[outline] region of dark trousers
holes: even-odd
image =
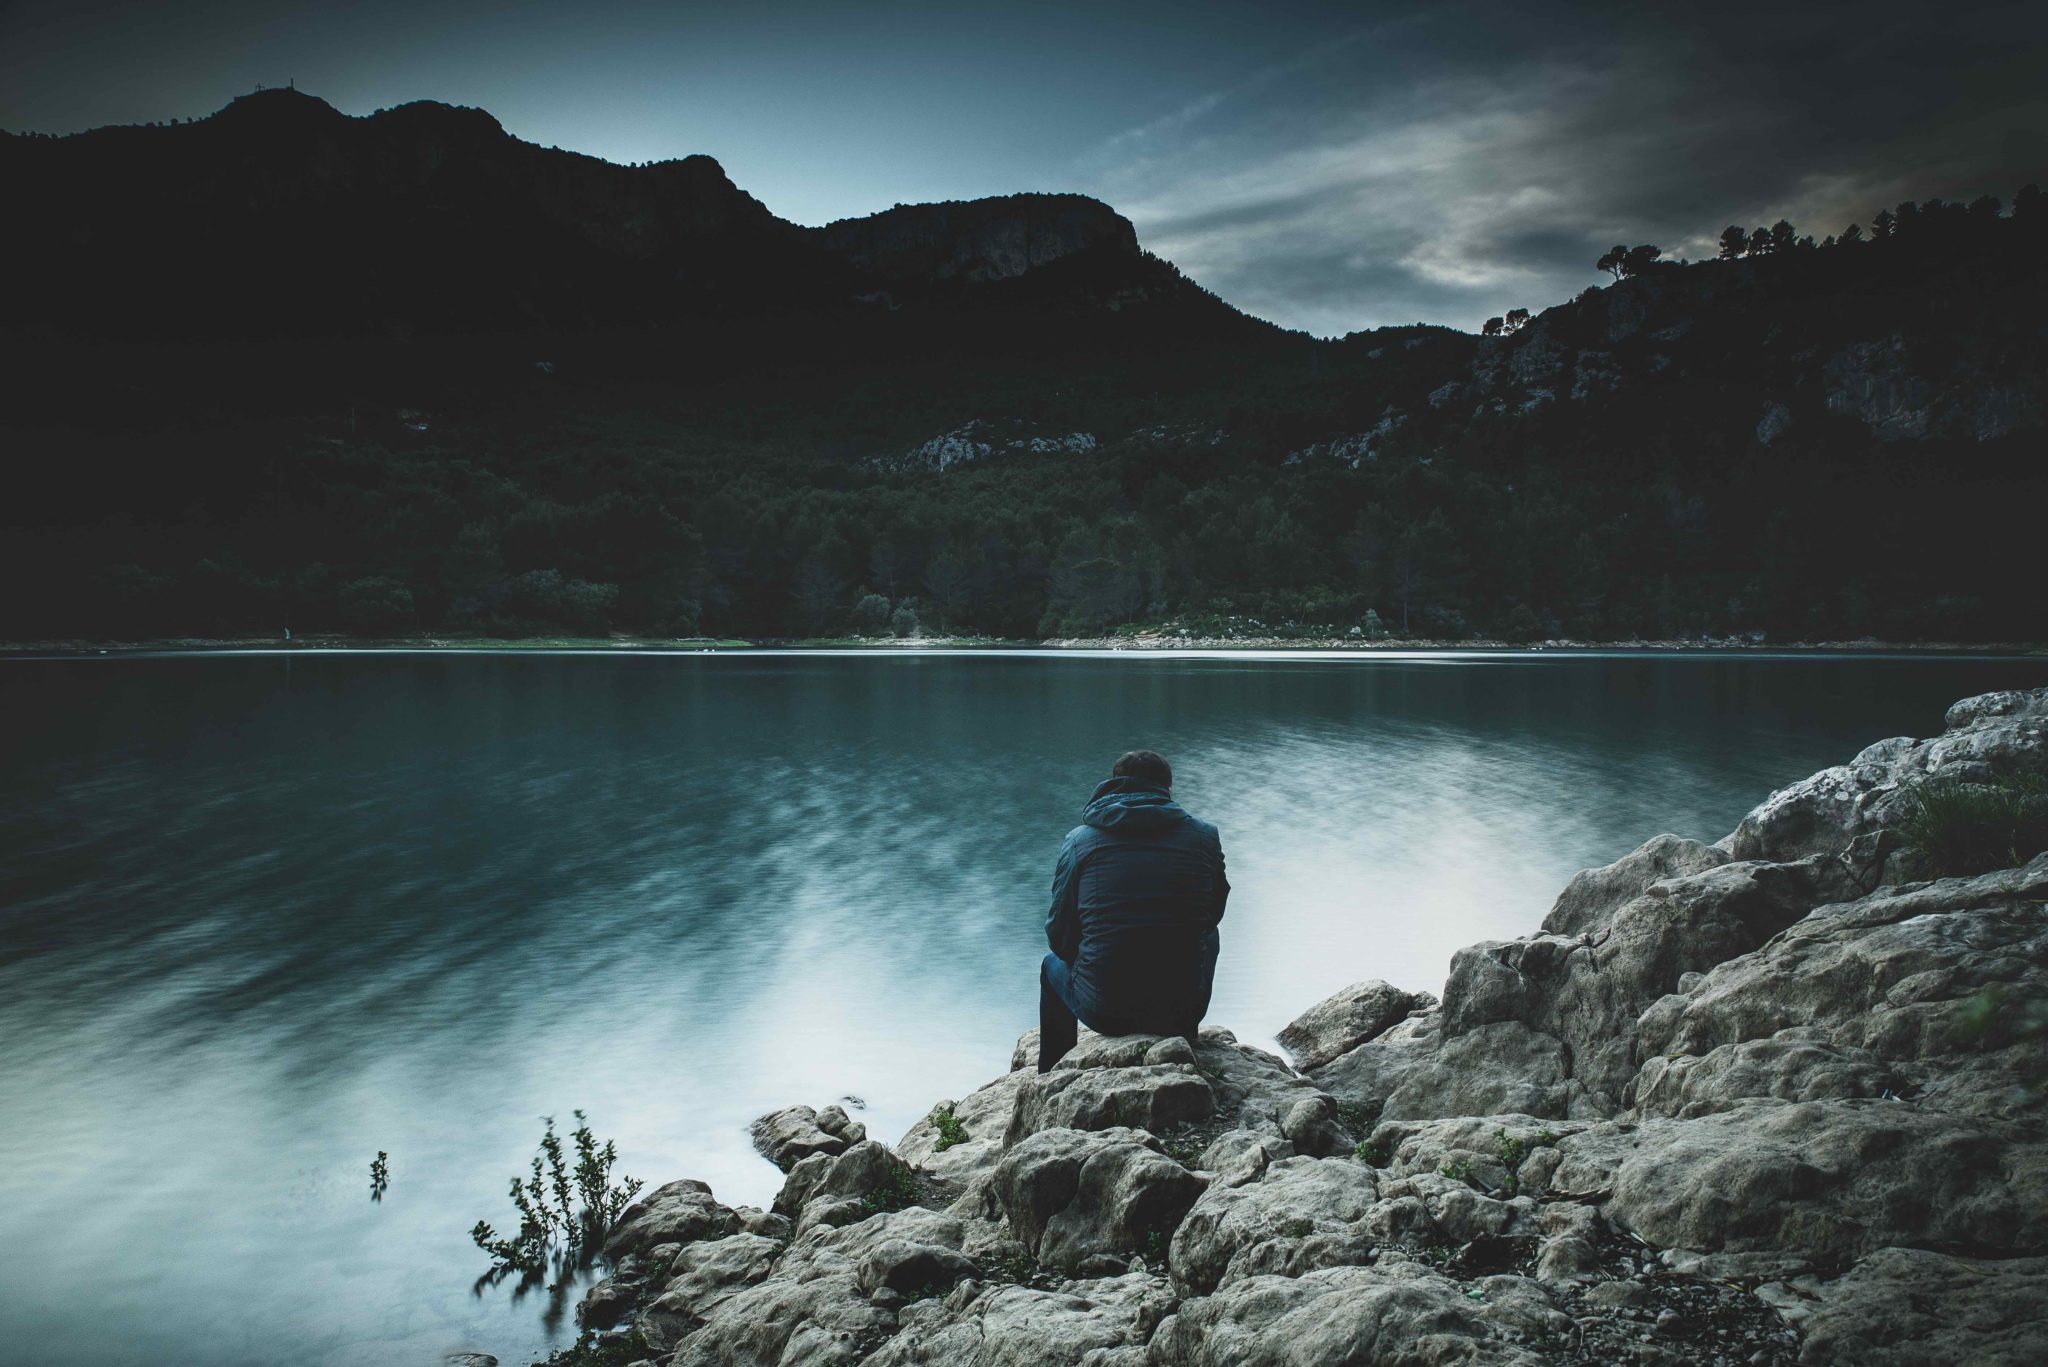
[[[1198,1000],[1191,1001],[1189,1009],[1177,1012],[1172,1020],[1123,1021],[1106,1014],[1077,990],[1069,971],[1069,964],[1050,953],[1041,961],[1040,1008],[1040,1035],[1037,1071],[1042,1074],[1048,1071],[1077,1044],[1079,1026],[1084,1023],[1099,1034],[1178,1033],[1187,1037],[1192,1047],[1196,1041],[1201,1018],[1207,1009],[1215,963],[1216,951],[1213,937],[1201,964]]]

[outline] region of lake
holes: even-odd
[[[581,1109],[649,1184],[696,1175],[728,1202],[768,1203],[780,1177],[748,1147],[745,1122],[782,1104],[860,1097],[873,1134],[891,1142],[935,1102],[1003,1072],[1013,1038],[1032,1023],[1051,860],[1089,790],[1121,750],[1146,745],[1171,757],[1182,803],[1221,826],[1233,887],[1210,1021],[1258,1043],[1326,993],[1366,976],[1437,991],[1453,949],[1534,930],[1564,880],[1665,830],[1714,841],[1769,792],[1887,735],[1935,733],[1946,705],[1971,692],[2048,683],[2048,660],[1724,655],[1304,656],[998,653],[584,655],[341,653],[0,661],[0,1236],[11,1253],[0,1300],[0,1360],[49,1364],[434,1364],[449,1350],[488,1350],[514,1365],[574,1335],[538,1298],[471,1289],[485,1262],[466,1234],[476,1220],[515,1225],[504,1187],[532,1153],[542,1117]],[[390,1191],[370,1201],[368,1164],[388,1151]]]

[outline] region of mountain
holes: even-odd
[[[1227,322],[1232,312],[1142,255],[1130,224],[1102,203],[1076,195],[1019,195],[970,203],[909,206],[812,230],[779,219],[702,154],[631,168],[514,139],[486,112],[424,101],[352,118],[310,95],[287,89],[244,95],[210,118],[179,124],[101,129],[63,138],[0,136],[0,174],[17,208],[0,228],[8,259],[39,263],[0,303],[0,322],[48,324],[107,335],[326,335],[375,329],[441,332],[540,326],[593,327],[788,308],[841,310],[958,298],[1081,254],[1098,258],[1092,289],[1128,303],[1173,293]]]
[[[0,140],[0,171],[21,209],[0,221],[18,270],[0,299],[0,448],[10,455],[0,531],[0,640],[343,632],[807,637],[926,632],[1076,638],[1145,627],[1197,638],[2048,641],[2035,552],[2048,495],[2048,219],[2039,196],[1885,210],[1882,237],[1817,244],[1785,230],[1734,259],[1680,264],[1632,250],[1612,282],[1482,335],[1415,325],[1320,341],[1245,317],[1142,249],[1125,218],[1082,196],[1030,195],[912,207],[810,229],[779,220],[705,157],[630,168],[517,142],[481,112],[423,103],[352,119],[296,91],[265,91],[194,124]]]

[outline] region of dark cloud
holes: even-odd
[[[1614,242],[1657,242],[1670,254],[1708,254],[1722,225],[1789,219],[1819,237],[1902,197],[2001,195],[2048,172],[2048,95],[2040,78],[2048,10],[2041,6],[1720,6],[1694,21],[1666,22],[1654,10],[1462,3],[1370,29],[1292,60],[1283,79],[1251,79],[1172,118],[1114,136],[1081,163],[1093,188],[1131,215],[1147,243],[1231,300],[1287,324],[1325,333],[1424,317],[1468,327],[1511,306],[1544,307],[1596,281],[1592,260]]]

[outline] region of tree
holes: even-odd
[[[1853,223],[1845,228],[1837,241],[1842,245],[1853,245],[1861,242],[1863,238],[1863,230],[1860,225]]]
[[[1797,240],[1796,230],[1791,222],[1781,218],[1770,228],[1770,238],[1772,253],[1788,252],[1796,246]]]
[[[1512,333],[1518,331],[1530,321],[1530,314],[1527,308],[1517,308],[1508,311],[1504,317],[1503,330],[1507,333]]]
[[[1492,337],[1501,335],[1504,325],[1504,319],[1500,316],[1495,316],[1486,320],[1482,328],[1482,336]]]
[[[415,623],[415,603],[410,589],[397,579],[385,576],[374,576],[355,580],[343,585],[337,596],[337,607],[343,624],[349,631],[359,634],[372,634],[410,629]]]
[[[2013,206],[2012,217],[2016,220],[2037,222],[2044,211],[2043,204],[2044,197],[2040,187],[2036,184],[2031,183],[2016,191]]]
[[[1748,246],[1748,254],[1754,256],[1768,255],[1772,250],[1772,238],[1769,230],[1763,227],[1757,227],[1751,234]]]
[[[1628,277],[1641,276],[1654,264],[1661,254],[1660,248],[1650,244],[1643,244],[1628,250],[1624,255],[1621,265],[1621,274]]]
[[[1624,266],[1629,250],[1625,245],[1616,244],[1611,250],[1601,256],[1596,262],[1596,269],[1611,272],[1618,282],[1624,274]]]
[[[855,605],[854,616],[863,634],[878,634],[887,624],[891,610],[889,600],[881,595],[871,592],[860,596]]]
[[[1731,225],[1723,230],[1719,240],[1719,257],[1724,260],[1733,259],[1742,255],[1746,249],[1748,240],[1745,230],[1737,225]]]
[[[1882,241],[1892,238],[1895,232],[1897,223],[1896,215],[1890,210],[1881,208],[1872,218],[1872,234],[1874,240]]]

